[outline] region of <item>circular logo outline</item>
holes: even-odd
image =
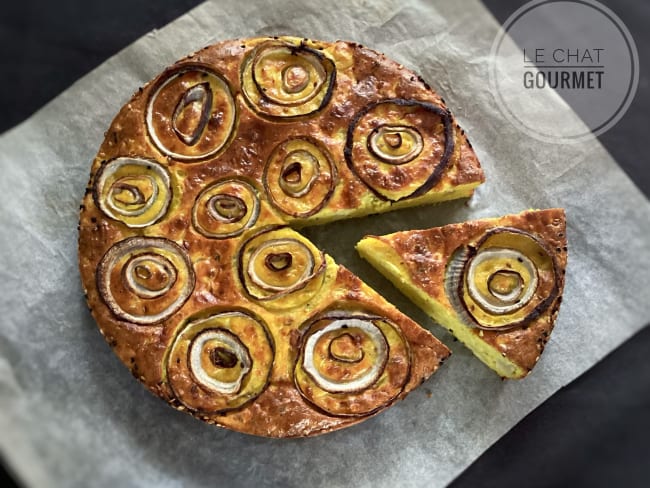
[[[592,139],[606,132],[619,122],[629,108],[636,94],[638,87],[640,69],[638,51],[632,35],[621,19],[610,9],[596,0],[532,0],[519,8],[507,18],[499,30],[490,50],[489,81],[491,89],[497,102],[497,106],[503,116],[519,130],[541,141],[562,144],[572,144]],[[496,60],[503,41],[513,25],[526,14],[538,7],[554,3],[572,3],[582,5],[593,9],[611,21],[623,38],[630,56],[631,72],[625,97],[614,113],[604,122],[592,129],[583,121],[590,131],[575,135],[565,136],[551,135],[532,128],[521,120],[508,106],[498,87],[497,78]]]

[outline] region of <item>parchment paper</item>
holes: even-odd
[[[487,84],[488,53],[499,26],[479,2],[380,1],[319,1],[310,6],[298,1],[231,0],[204,4],[162,30],[147,35],[84,78],[26,122],[0,138],[1,253],[0,258],[2,321],[0,332],[0,449],[12,469],[30,486],[102,487],[309,486],[444,486],[540,402],[595,363],[642,326],[650,316],[650,209],[646,200],[596,141],[572,146],[554,146],[525,137],[499,114]],[[469,134],[489,179],[469,203],[457,202],[309,229],[306,234],[448,344],[455,353],[442,369],[404,401],[359,426],[310,440],[268,440],[217,429],[169,408],[135,381],[108,348],[84,306],[76,264],[77,214],[93,157],[113,116],[136,88],[181,56],[218,40],[251,35],[284,33],[327,40],[352,39],[377,49],[422,74],[443,95]],[[503,382],[402,296],[357,256],[352,246],[365,233],[383,233],[552,206],[565,206],[568,214],[569,266],[564,302],[549,347],[532,375],[524,380]],[[551,91],[533,103],[555,103],[558,123],[576,123],[576,116]]]

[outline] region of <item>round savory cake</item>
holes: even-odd
[[[137,92],[115,117],[94,162],[80,214],[79,263],[88,305],[103,335],[120,359],[147,388],[177,408],[213,424],[256,435],[282,437],[316,435],[357,423],[393,404],[430,376],[450,353],[446,347],[299,233],[296,228],[410,206],[470,196],[484,176],[471,145],[440,97],[415,74],[375,51],[347,42],[328,43],[287,37],[231,40],[210,46],[177,62]]]

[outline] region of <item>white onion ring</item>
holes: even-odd
[[[311,278],[313,274],[315,263],[312,253],[306,245],[295,239],[284,238],[267,241],[262,244],[254,251],[249,260],[247,271],[248,275],[252,282],[261,288],[268,291],[274,291],[278,292],[287,291],[298,287]],[[300,277],[295,283],[288,287],[272,285],[265,282],[260,278],[255,271],[255,263],[259,255],[268,248],[284,244],[295,244],[303,248],[309,257],[310,266],[306,267]]]
[[[169,291],[173,286],[177,278],[177,273],[171,262],[166,258],[160,255],[151,254],[147,253],[133,257],[127,264],[123,271],[123,277],[129,289],[140,297],[152,299],[163,295]],[[158,290],[150,290],[142,286],[134,280],[135,268],[145,260],[153,261],[164,268],[170,276],[166,285]]]
[[[533,262],[524,254],[514,249],[498,248],[490,248],[479,252],[473,257],[468,267],[466,280],[468,293],[473,300],[486,311],[496,315],[502,315],[514,312],[527,304],[532,298],[536,290],[538,282],[537,270]],[[512,299],[516,298],[519,294],[512,296],[510,302],[505,299],[501,299],[495,296],[496,301],[492,300],[481,293],[477,288],[474,278],[476,267],[485,261],[496,258],[518,260],[527,270],[531,277],[530,282],[519,299],[513,302]]]
[[[308,337],[304,347],[303,368],[320,388],[332,393],[348,393],[363,390],[375,383],[384,369],[388,354],[388,346],[382,332],[371,320],[351,319],[337,319]],[[334,382],[323,377],[314,363],[313,351],[320,337],[333,330],[341,329],[343,325],[359,328],[367,334],[377,349],[377,359],[368,372],[356,380],[348,382]]]
[[[191,371],[198,383],[211,390],[224,394],[231,394],[236,393],[240,390],[242,381],[245,376],[251,369],[252,361],[248,350],[235,335],[224,330],[207,330],[202,332],[193,339],[189,353],[189,363]],[[213,339],[217,339],[231,348],[237,358],[238,362],[242,364],[242,368],[239,376],[237,380],[230,382],[225,382],[219,381],[211,377],[206,373],[201,364],[201,354],[205,343]]]
[[[246,230],[254,226],[260,213],[260,202],[255,189],[247,182],[235,179],[228,179],[208,186],[200,193],[195,202],[192,211],[192,221],[194,226],[199,233],[208,238],[223,239],[237,236],[241,234]],[[243,202],[246,207],[246,212],[242,218],[231,222],[219,215],[213,207],[213,199],[221,195],[233,197]],[[216,221],[225,224],[241,223],[241,225],[228,232],[209,229],[202,225],[199,215],[199,207],[207,204],[207,213]],[[219,193],[221,187],[228,185],[236,185],[242,193],[246,193],[252,202],[252,207],[250,210],[244,199],[226,192]],[[250,211],[250,214],[247,220],[243,220]]]

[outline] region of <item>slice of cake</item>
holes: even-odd
[[[521,378],[527,375],[537,363],[552,332],[561,301],[567,257],[564,209],[527,210],[520,214],[449,225],[425,230],[405,231],[383,236],[366,236],[357,245],[358,252],[415,303],[468,347],[478,358],[504,378]]]

